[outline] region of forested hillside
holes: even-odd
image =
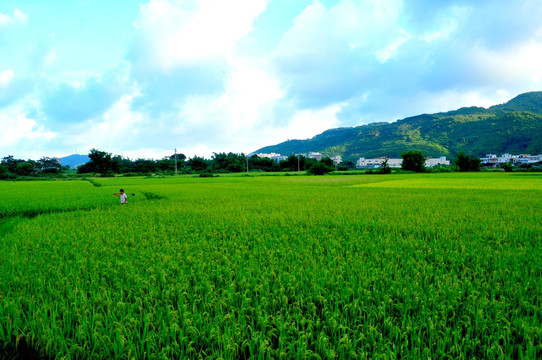
[[[531,92],[520,95],[506,103],[488,108],[472,107],[462,108],[454,111],[432,114],[424,114],[407,118],[391,123],[384,122],[347,128],[330,129],[310,139],[304,140],[292,140],[257,150],[256,153],[276,152],[285,155],[293,153],[306,153],[310,151],[316,151],[328,156],[339,155],[343,156],[343,160],[354,160],[360,157],[373,157],[380,156],[399,157],[402,152],[413,150],[420,150],[427,156],[454,156],[460,151],[477,156],[482,156],[488,153],[528,153],[537,154],[542,152],[542,92]]]

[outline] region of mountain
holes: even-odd
[[[76,169],[78,165],[79,166],[91,160],[90,159],[87,155],[82,155],[74,154],[64,157],[60,158],[60,162],[62,166],[68,166],[71,168]]]
[[[382,156],[399,157],[402,152],[413,150],[420,150],[427,156],[454,156],[461,151],[467,154],[480,157],[490,153],[496,154],[507,153],[519,154],[523,153],[542,154],[542,92],[528,92],[520,95],[505,103],[487,108],[469,107],[447,112],[413,116],[390,123],[381,122],[353,127],[331,129],[306,140],[292,140],[259,149],[254,153],[269,153],[273,152],[288,155],[294,153],[320,152],[325,156],[341,155],[343,159],[355,161],[360,157],[368,158]]]

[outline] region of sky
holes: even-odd
[[[505,102],[521,93],[542,90],[542,0],[152,0],[148,1],[126,0],[0,0],[0,158],[11,155],[21,159],[36,159],[89,153],[92,148],[130,158],[162,158],[177,153],[208,158],[219,152],[250,153],[262,147],[293,139],[308,139],[330,128],[357,126],[374,122],[391,122],[413,115],[453,110],[466,106],[487,107]]]

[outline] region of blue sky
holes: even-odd
[[[213,152],[249,153],[261,147],[296,138],[309,138],[330,128],[360,125],[380,121],[389,122],[412,115],[452,110],[464,106],[490,106],[504,102],[523,92],[542,90],[542,5],[539,0],[441,0],[159,0],[143,1],[67,0],[57,1],[1,0],[0,5],[0,157],[11,155],[24,159],[87,153],[93,148],[133,158],[160,158],[172,154],[174,149],[191,157],[195,155],[210,157]]]

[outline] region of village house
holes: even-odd
[[[277,153],[257,153],[256,155],[261,158],[268,158],[272,159],[277,163],[283,160],[287,160],[287,156],[283,156]]]
[[[430,158],[426,159],[425,164],[426,167],[430,167],[431,168],[437,166],[450,166],[450,161],[445,158],[447,157],[441,156],[443,157],[435,158]]]
[[[318,152],[309,152],[308,158],[311,159],[317,159],[315,160],[320,161],[322,158],[322,154]]]
[[[394,158],[380,157],[376,158],[368,159],[362,157],[358,159],[356,164],[356,168],[361,169],[375,169],[380,167],[383,162],[387,159],[389,168],[401,168],[402,162],[403,160],[398,158]],[[427,158],[425,161],[425,167],[444,166],[449,166],[451,162],[445,158],[447,157],[440,157],[438,158]]]
[[[342,157],[338,155],[331,157],[331,159],[335,165],[338,165],[342,163]]]
[[[509,163],[513,165],[532,164],[538,163],[542,161],[542,154],[536,155],[525,154],[515,155],[505,153],[499,157],[494,154],[488,154],[484,157],[480,159],[482,165],[487,167],[492,166],[496,167],[504,164]]]

